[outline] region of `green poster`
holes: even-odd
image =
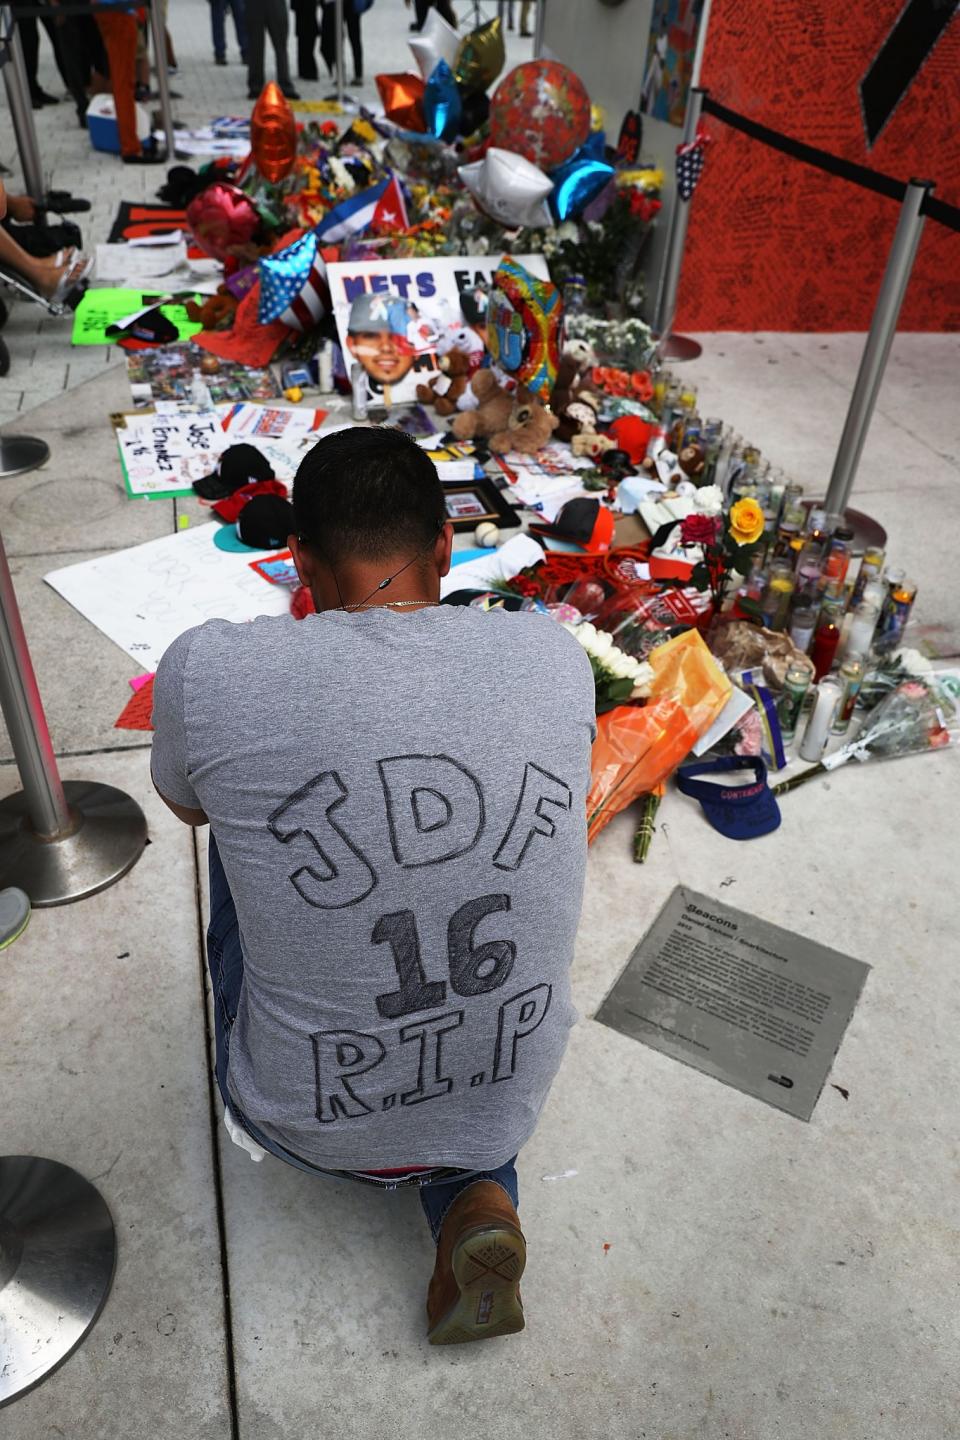
[[[121,336],[109,336],[105,333],[109,327],[151,306],[171,292],[146,292],[132,289],[104,287],[87,289],[75,312],[72,339],[73,345],[111,345]],[[188,318],[184,304],[175,302],[162,305],[161,312],[177,327],[179,340],[189,339],[201,330],[202,326]],[[202,303],[203,297],[182,293],[182,299],[193,298]]]

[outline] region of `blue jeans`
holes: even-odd
[[[247,41],[245,14],[245,0],[210,0],[213,44],[216,58],[226,58],[226,36],[225,21],[227,8],[232,12],[237,42],[242,61],[246,61]]]
[[[215,1050],[215,1074],[223,1101],[237,1122],[263,1149],[297,1168],[343,1181],[357,1180],[347,1172],[325,1170],[298,1156],[262,1133],[240,1110],[228,1092],[227,1079],[230,1034],[237,1014],[243,982],[243,956],[236,910],[212,831],[209,838],[210,917],[207,935],[207,954],[214,1004]],[[443,1220],[457,1196],[472,1184],[487,1180],[499,1185],[506,1191],[514,1206],[518,1206],[518,1182],[514,1158],[495,1170],[477,1172],[445,1169],[437,1178],[415,1179],[377,1188],[403,1188],[416,1187],[434,1239],[438,1240]]]

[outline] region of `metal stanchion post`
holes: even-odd
[[[533,56],[536,60],[541,57],[543,49],[543,39],[545,20],[545,11],[547,0],[534,0],[535,6],[535,17],[533,47]]]
[[[350,112],[355,112],[358,107],[355,102],[346,98],[345,93],[344,70],[343,11],[343,0],[335,0],[335,24],[336,28],[335,43],[336,91],[324,97],[329,101],[336,100],[343,111]]]
[[[869,517],[846,507],[849,498],[896,329],[897,321],[912,269],[925,220],[920,206],[934,188],[934,182],[911,178],[902,202],[900,215],[870,326],[824,504],[829,514],[845,514],[859,544],[882,544],[886,537],[880,526]]]
[[[8,6],[0,9],[0,27],[9,40],[10,61],[3,68],[5,85],[25,186],[30,197],[38,204],[44,203],[45,195],[40,154],[32,113],[28,79],[19,34]]]
[[[162,122],[164,128],[168,158],[173,162],[175,151],[175,139],[167,61],[166,42],[162,13],[158,0],[150,0],[150,20],[154,49]]]
[[[337,83],[337,100],[342,106],[344,101],[344,73],[343,18],[343,0],[336,0],[335,6],[336,22],[336,47],[335,51]]]
[[[21,1155],[0,1157],[0,1409],[38,1385],[76,1350],[100,1315],[110,1293],[116,1262],[116,1235],[110,1211],[98,1190],[76,1171],[56,1161]]]
[[[121,790],[96,782],[60,780],[3,544],[0,536],[0,702],[24,788],[0,802],[0,886],[18,886],[36,907],[62,904],[94,894],[120,879],[138,861],[146,842],[146,820],[138,804]]]
[[[693,339],[672,334],[671,329],[676,310],[677,293],[682,266],[691,201],[682,201],[677,190],[674,201],[671,223],[653,328],[659,337],[657,352],[663,358],[678,361],[693,359],[700,355],[702,347]],[[689,94],[681,144],[693,143],[697,134],[705,91],[699,87],[691,87]]]

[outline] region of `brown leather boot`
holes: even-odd
[[[428,1339],[431,1344],[454,1344],[511,1334],[524,1329],[524,1316],[518,1285],[526,1263],[526,1248],[516,1211],[503,1187],[493,1182],[481,1180],[463,1190],[454,1202],[443,1223],[427,1299]]]

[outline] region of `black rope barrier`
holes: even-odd
[[[842,158],[777,131],[723,105],[704,93],[702,109],[717,119],[760,143],[837,177],[899,202],[903,200],[907,187],[905,182],[887,174]],[[950,229],[960,232],[960,209],[927,194],[922,202],[921,213]]]

